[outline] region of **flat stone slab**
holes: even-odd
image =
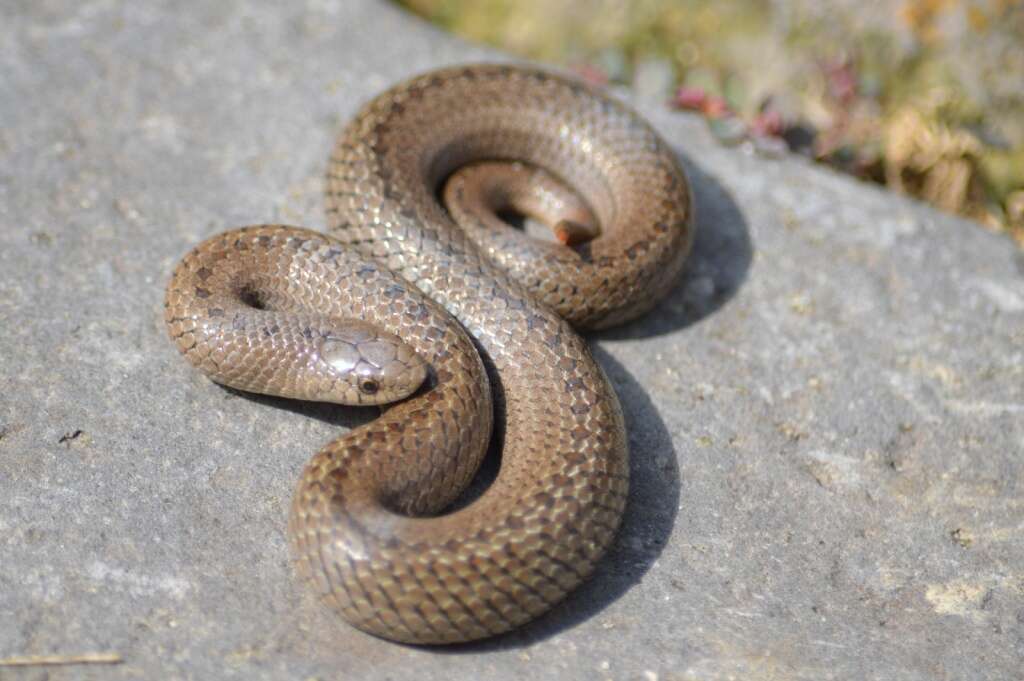
[[[388,4],[362,0],[310,0],[304,3],[6,2],[0,14],[0,657],[118,653],[122,665],[0,669],[2,679],[630,679],[671,681],[729,679],[1020,679],[1024,647],[1024,268],[1011,244],[975,226],[798,159],[767,160],[715,145],[701,121],[652,101],[634,101],[679,152],[692,175],[699,218],[695,254],[671,298],[644,320],[592,340],[626,407],[634,480],[624,530],[594,579],[547,618],[495,641],[437,651],[398,646],[356,632],[322,609],[292,578],[284,533],[290,495],[304,461],[325,441],[373,416],[347,409],[247,398],[212,385],[184,364],[166,338],[161,317],[163,287],[176,260],[202,238],[232,226],[268,221],[322,226],[322,178],[333,137],[361,103],[399,79],[439,65],[499,56],[444,35]]]

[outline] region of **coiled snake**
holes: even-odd
[[[304,468],[293,500],[288,532],[298,574],[350,623],[373,634],[404,642],[447,643],[499,634],[542,614],[588,576],[618,529],[628,490],[628,451],[622,416],[615,392],[573,328],[602,328],[648,311],[676,279],[691,244],[691,200],[685,176],[667,145],[632,110],[584,84],[525,66],[476,65],[429,72],[385,92],[365,106],[337,140],[327,175],[327,214],[331,235],[285,226],[254,226],[217,235],[195,248],[178,266],[167,288],[165,317],[170,335],[186,358],[216,382],[248,391],[348,404],[391,404],[379,418],[327,444]],[[490,441],[493,420],[503,456],[496,480],[479,498],[455,511],[442,515],[471,480]],[[534,239],[509,224],[524,215],[551,226],[562,243]]]

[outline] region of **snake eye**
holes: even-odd
[[[365,394],[372,395],[376,393],[379,389],[379,384],[375,381],[371,379],[364,379],[359,385],[360,390]]]

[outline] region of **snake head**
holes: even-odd
[[[362,322],[357,322],[332,332],[320,342],[319,355],[329,375],[336,380],[331,401],[355,406],[388,404],[408,397],[420,387],[427,376],[428,366],[412,347],[397,337]]]

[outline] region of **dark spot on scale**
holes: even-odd
[[[199,298],[204,299],[209,298],[211,294],[209,290],[197,286],[195,289],[195,295]]]
[[[507,291],[502,288],[496,286],[491,289],[490,293],[490,297],[494,299],[499,299],[508,304],[511,299],[511,295]]]
[[[222,317],[225,315],[225,311],[222,308],[212,307],[208,309],[208,316],[213,317]]]
[[[213,273],[211,270],[204,266],[196,271],[196,275],[201,281],[205,282]]]
[[[518,530],[523,529],[524,523],[522,519],[514,515],[510,515],[506,520],[505,525],[509,528],[513,530]]]
[[[645,244],[638,242],[629,247],[625,252],[630,261],[635,260],[638,255],[642,252],[646,250]]]
[[[236,239],[234,243],[234,248],[239,251],[243,251],[248,250],[248,245],[241,239]]]
[[[313,333],[311,329],[312,328],[307,327],[303,329],[302,334],[307,340],[312,340],[313,338]]]
[[[542,316],[534,314],[530,314],[526,319],[527,325],[529,332],[547,325],[547,320]]]
[[[269,248],[273,239],[268,235],[262,235],[258,237],[258,241],[259,245],[265,248]]]

